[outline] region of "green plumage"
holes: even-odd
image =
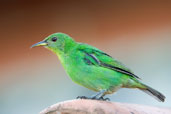
[[[134,74],[131,70],[113,58],[111,56],[96,48],[87,44],[80,43],[76,42],[69,36],[63,33],[54,33],[46,38],[46,39],[32,46],[33,47],[42,45],[55,53],[59,58],[63,66],[67,73],[74,82],[87,88],[93,90],[100,93],[92,97],[89,98],[94,99],[100,99],[104,100],[103,97],[104,95],[113,93],[114,92],[121,88],[137,88],[144,91],[144,92],[148,93],[156,98],[160,101],[164,101],[165,97],[165,96],[150,87],[147,86],[139,81],[139,77]]]

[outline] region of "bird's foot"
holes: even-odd
[[[99,97],[101,98],[95,97],[90,97],[82,96],[78,96],[77,99],[85,99],[98,100],[106,101],[110,101],[110,99],[109,98]]]
[[[75,99],[90,99],[88,97],[84,96],[79,96]]]
[[[97,100],[108,101],[110,101],[110,99],[108,98],[101,97]]]

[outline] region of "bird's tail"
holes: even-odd
[[[163,102],[165,101],[165,96],[161,93],[154,89],[144,84],[141,84],[146,88],[141,88],[139,89],[146,93],[158,100],[158,101]]]

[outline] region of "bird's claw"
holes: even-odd
[[[105,98],[101,97],[97,100],[107,101],[111,101],[110,100],[109,98]]]
[[[88,97],[84,96],[79,96],[75,99],[88,99]]]
[[[98,100],[106,101],[110,101],[110,99],[109,98],[105,98],[101,97],[100,98],[94,97],[89,97],[83,96],[79,96],[75,99],[85,99]]]

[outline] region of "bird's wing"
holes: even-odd
[[[84,55],[84,60],[87,64],[91,65],[95,65],[101,67],[103,67],[116,71],[130,76],[133,77],[140,79],[139,77],[134,74],[133,73],[133,72],[121,63],[113,58],[111,56],[96,48],[86,44],[80,44],[79,48],[78,49],[78,50],[83,52],[85,56]]]

